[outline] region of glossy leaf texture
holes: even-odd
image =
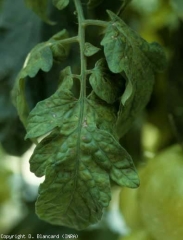
[[[39,70],[46,72],[50,71],[52,67],[53,63],[54,60],[58,61],[62,61],[68,55],[69,51],[68,45],[64,44],[62,44],[62,40],[68,37],[68,33],[65,29],[55,35],[46,42],[36,45],[28,55],[25,61],[24,65],[17,78],[16,81],[12,94],[13,100],[18,112],[20,118],[24,125],[26,126],[26,120],[28,116],[29,111],[26,100],[24,91],[25,85],[25,78],[27,77],[31,77],[31,78],[35,77]]]
[[[44,183],[40,186],[38,199],[36,205],[36,210],[39,217],[53,224],[63,225],[78,229],[83,229],[90,225],[100,220],[104,209],[108,206],[111,197],[110,188],[110,178],[119,185],[135,188],[139,185],[139,180],[132,160],[129,154],[122,148],[117,139],[114,128],[117,113],[115,107],[98,98],[93,91],[88,97],[76,99],[71,91],[73,83],[73,77],[69,66],[62,73],[62,83],[54,95],[38,103],[29,115],[27,129],[27,138],[35,138],[52,132],[40,142],[36,148],[30,160],[31,170],[39,177],[46,175]]]
[[[116,15],[110,11],[108,11],[111,20],[105,31],[104,39],[101,41],[101,45],[104,46],[104,51],[107,62],[110,70],[114,73],[121,73],[126,79],[126,88],[124,93],[121,98],[121,109],[119,113],[118,121],[117,125],[120,129],[119,134],[120,137],[124,135],[128,130],[132,124],[138,113],[146,106],[152,92],[153,87],[154,83],[154,76],[155,72],[163,71],[166,66],[166,58],[163,50],[158,43],[148,43],[143,39],[135,32],[131,29]]]

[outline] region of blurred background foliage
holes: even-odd
[[[29,171],[28,159],[34,148],[29,141],[24,141],[25,131],[18,117],[11,100],[11,89],[28,53],[37,43],[45,41],[58,31],[64,28],[68,29],[71,35],[75,35],[77,31],[77,23],[72,4],[61,12],[52,7],[51,2],[48,10],[49,18],[58,24],[51,26],[43,22],[30,10],[26,7],[23,0],[16,0],[16,4],[9,0],[0,0],[0,233],[7,234],[33,234],[60,234],[60,240],[63,233],[77,233],[80,240],[98,239],[103,240],[121,240],[129,239],[152,240],[152,236],[147,233],[145,226],[140,230],[135,229],[132,234],[126,237],[133,227],[128,225],[128,219],[123,219],[123,208],[121,212],[119,193],[122,190],[114,185],[113,190],[113,199],[102,220],[99,224],[88,229],[80,232],[64,227],[53,226],[38,219],[35,213],[34,205],[37,194],[38,185],[42,180],[36,179]],[[153,93],[150,101],[144,112],[137,118],[129,132],[121,139],[121,143],[132,156],[137,167],[140,168],[146,165],[147,160],[152,158],[162,150],[176,143],[183,145],[183,39],[183,0],[132,0],[121,16],[125,22],[149,42],[157,41],[164,47],[168,61],[167,70],[162,74],[157,75]],[[26,90],[27,97],[30,107],[33,108],[37,102],[50,96],[57,89],[59,71],[69,64],[77,71],[79,50],[74,46],[71,50],[69,57],[62,66],[55,64],[50,72],[46,74],[40,71],[34,79],[27,79]],[[117,12],[122,1],[116,1],[105,0],[96,8],[84,13],[89,17],[108,18],[105,12],[106,8]],[[87,37],[96,45],[99,29],[88,27]],[[134,207],[133,196],[136,193],[132,189],[126,200]],[[90,59],[89,66],[93,66],[94,59]],[[84,10],[88,0],[83,0]],[[135,214],[131,208],[130,214]],[[137,219],[138,225],[141,220]]]

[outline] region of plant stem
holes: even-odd
[[[78,36],[80,52],[81,72],[80,70],[81,84],[80,99],[84,99],[86,96],[86,74],[87,62],[85,54],[84,56],[85,40],[85,26],[84,24],[85,20],[84,18],[82,6],[80,0],[74,0],[75,5],[78,18]]]
[[[79,76],[81,86],[80,89],[80,96],[78,101],[80,105],[80,109],[78,125],[78,135],[76,151],[77,151],[77,156],[75,164],[75,175],[74,177],[75,179],[73,187],[71,199],[70,200],[65,214],[67,214],[67,211],[72,203],[75,193],[77,190],[78,179],[79,167],[79,162],[81,158],[81,147],[80,143],[81,139],[81,135],[83,126],[85,120],[84,119],[86,95],[86,79],[87,75],[86,70],[87,67],[86,58],[84,54],[85,40],[85,26],[83,25],[84,19],[83,11],[82,6],[80,0],[74,0],[75,5],[78,18],[78,40],[80,51],[80,60],[81,68],[80,75],[76,77],[78,78]]]
[[[87,26],[92,25],[101,27],[105,27],[103,28],[107,27],[108,23],[109,22],[98,20],[88,19],[84,21],[84,25]]]
[[[74,36],[74,37],[67,38],[62,40],[57,41],[62,44],[70,44],[76,42],[78,42],[78,36]]]

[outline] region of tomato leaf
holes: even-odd
[[[76,100],[69,89],[70,89],[73,83],[72,75],[71,77],[70,72],[70,68],[68,67],[62,73],[65,77],[62,83],[59,88],[51,97],[39,102],[36,106],[30,113],[28,118],[27,133],[26,138],[35,138],[43,135],[54,129],[56,127],[62,126],[62,131],[64,134],[68,134],[76,128],[75,124],[77,120],[79,112],[79,107]],[[76,117],[70,118],[73,113],[74,113]]]
[[[68,66],[62,73],[62,82],[55,94],[39,103],[31,112],[28,119],[27,132],[26,138],[35,138],[43,135],[51,131],[52,132],[38,144],[30,160],[31,169],[38,177],[46,175],[45,182],[40,186],[38,199],[36,205],[36,210],[39,217],[53,224],[69,226],[78,229],[84,229],[89,225],[97,222],[102,216],[103,209],[107,207],[111,198],[110,189],[110,178],[120,186],[137,187],[140,183],[132,160],[128,153],[122,148],[116,138],[117,135],[114,130],[114,126],[116,121],[116,111],[114,107],[101,100],[93,93],[86,98],[75,99],[71,91],[73,80],[70,68]]]
[[[166,60],[164,52],[160,46],[156,43],[149,44],[136,33],[125,24],[120,18],[110,11],[107,11],[111,19],[111,21],[106,29],[104,38],[101,43],[104,47],[104,51],[108,65],[110,70],[115,73],[119,73],[123,74],[126,79],[126,88],[124,93],[121,98],[121,109],[119,112],[119,116],[117,126],[119,130],[120,128],[119,135],[120,137],[126,133],[132,124],[133,121],[137,115],[146,105],[149,100],[150,96],[152,92],[154,81],[154,73],[164,70],[166,65]]]
[[[121,19],[111,11],[107,11],[112,21],[111,21],[106,29],[104,38],[101,43],[104,47],[104,51],[109,67],[112,72],[117,73],[124,71],[130,66],[132,66],[127,64],[135,58],[134,62],[139,65],[142,65],[142,61],[146,63],[149,69],[150,67],[153,71],[158,72],[164,70],[166,65],[166,60],[164,52],[158,43],[152,43],[150,44],[147,42],[125,24],[122,19]],[[134,68],[134,63],[133,66]]]
[[[22,78],[25,78],[26,76],[33,77],[37,74],[39,70],[41,70],[45,72],[47,72],[51,69],[53,61],[53,57],[52,52],[50,48],[50,44],[49,42],[47,43],[41,43],[39,44],[34,48],[32,50],[28,55],[24,64],[23,69],[21,73]]]
[[[52,37],[49,41],[51,43],[50,47],[52,52],[54,61],[61,62],[65,60],[69,53],[70,48],[68,43],[64,44],[60,41],[69,37],[67,30],[63,29],[63,30],[59,32],[53,36]]]
[[[74,151],[64,164],[64,162],[56,166],[52,165],[49,165],[46,170],[46,178],[44,183],[40,186],[38,199],[36,203],[36,212],[40,218],[46,220],[52,224],[69,226],[80,230],[86,228],[90,224],[98,222],[101,218],[103,213],[103,208],[108,206],[111,197],[109,181],[109,177],[107,173],[89,159],[87,155],[82,155],[82,161],[79,161],[79,157]]]
[[[87,42],[86,41],[85,46],[84,52],[85,56],[89,57],[92,56],[100,50],[100,49]]]
[[[68,35],[66,30],[65,29],[55,35],[46,42],[36,45],[28,55],[24,64],[23,68],[20,72],[16,80],[16,82],[12,93],[14,104],[16,107],[21,120],[24,124],[26,127],[26,123],[28,115],[29,110],[27,104],[24,91],[25,83],[25,78],[28,77],[35,77],[39,70],[46,72],[50,71],[51,68],[53,64],[53,60],[61,60],[65,58],[69,51],[68,47],[62,44],[61,40],[67,37]],[[56,51],[59,49],[61,51]]]
[[[97,96],[108,103],[113,103],[122,95],[123,89],[124,84],[122,76],[113,74],[110,72],[106,63],[105,59],[100,59],[96,64],[89,79],[91,85],[93,89]]]

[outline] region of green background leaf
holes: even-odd
[[[64,9],[69,3],[69,0],[52,0],[53,4],[60,10]]]
[[[47,15],[48,4],[48,0],[24,0],[27,6],[33,10],[39,17],[41,17],[42,20],[49,24],[54,24],[54,22],[50,21]]]
[[[177,13],[180,18],[183,19],[183,2],[180,0],[172,0],[170,1],[174,9]]]
[[[38,163],[42,158],[46,152],[47,160],[46,175],[46,179],[39,189],[39,196],[36,205],[37,213],[39,217],[54,224],[70,226],[79,229],[84,229],[89,225],[99,221],[103,213],[103,209],[107,207],[111,198],[110,193],[110,185],[108,171],[109,171],[111,178],[120,185],[124,186],[137,187],[138,185],[138,179],[131,160],[125,151],[107,132],[94,130],[92,126],[87,126],[82,129],[79,141],[76,132],[67,137],[59,136],[58,135],[49,142],[52,144],[52,149],[47,148],[43,151],[39,151],[33,155],[31,162],[36,161],[38,167]],[[40,166],[44,168],[44,164]]]

